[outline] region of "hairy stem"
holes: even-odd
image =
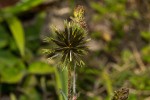
[[[73,79],[73,100],[76,100],[77,99],[76,94],[76,64],[74,64],[74,68]]]
[[[68,66],[68,100],[71,100],[71,66]]]
[[[74,70],[73,79],[73,94],[76,94],[76,63],[74,66]]]

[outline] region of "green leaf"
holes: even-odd
[[[46,14],[47,13],[44,12],[40,13],[36,16],[34,20],[36,21],[31,25],[24,28],[26,36],[26,44],[28,44],[27,47],[32,50],[34,51],[35,49],[37,52],[38,47],[39,49],[40,44],[40,40],[39,39],[41,32],[41,28],[43,25],[46,15]]]
[[[1,24],[0,26],[0,48],[3,48],[7,46],[9,42],[9,37],[5,29]]]
[[[136,94],[130,93],[129,96],[128,100],[138,100],[138,96]]]
[[[20,95],[18,100],[43,100],[41,94],[34,88],[29,87],[27,88],[23,88],[23,93],[25,94]]]
[[[3,13],[7,13],[16,14],[21,12],[26,11],[36,6],[37,6],[43,2],[45,0],[20,0],[19,4],[18,2],[17,5],[5,8],[1,11],[3,11]]]
[[[36,75],[28,75],[25,79],[23,84],[23,88],[31,87],[32,85],[32,87],[36,86],[39,82],[37,80]]]
[[[109,97],[111,97],[111,95],[113,92],[112,83],[109,75],[107,71],[105,70],[104,70],[101,75],[101,79],[102,78],[104,83],[103,83],[106,87]]]
[[[28,69],[29,73],[36,74],[49,74],[54,72],[54,70],[52,66],[50,66],[47,64],[43,62],[35,62],[31,64]]]
[[[8,83],[11,84],[20,82],[24,76],[26,72],[25,65],[20,61],[17,62],[17,64],[16,62],[14,66],[4,66],[6,65],[2,66],[1,67],[1,72],[0,70],[1,74],[0,72],[1,77],[1,81],[4,83]]]
[[[9,42],[5,39],[0,39],[0,48],[1,48],[5,47],[8,43]]]
[[[133,58],[133,55],[131,51],[127,49],[125,51],[124,49],[121,53],[121,57],[123,61],[123,62],[127,62],[130,61],[131,58]]]
[[[23,57],[24,56],[25,46],[24,31],[21,23],[18,18],[14,17],[16,16],[12,16],[8,18],[6,18],[6,20],[7,22],[12,34],[13,34],[15,40],[18,47],[20,51],[20,53]]]
[[[148,68],[146,72],[139,75],[135,75],[131,77],[130,77],[129,81],[131,84],[133,88],[140,90],[150,90],[150,82],[149,78],[150,74],[149,75],[149,71]],[[137,85],[137,83],[138,83],[138,84]]]
[[[8,51],[6,51],[6,50],[4,51],[3,50],[0,50],[0,63],[1,65],[0,66],[2,66],[2,64],[6,66],[14,66],[17,63],[18,59],[15,56]],[[2,71],[0,70],[0,72]],[[0,67],[1,68],[1,67]]]
[[[65,94],[62,90],[60,91],[64,99],[65,100],[69,100],[67,99],[67,95],[65,95]]]
[[[67,80],[68,82],[68,78],[67,74],[68,76],[68,72],[65,68],[63,71],[62,69],[55,68],[55,75],[56,79],[55,77],[56,81],[56,86],[55,86],[57,91],[58,91],[59,100],[66,100],[66,97],[68,92],[67,88],[68,90]],[[61,93],[60,91],[61,89]]]
[[[150,32],[143,31],[142,33],[141,31],[141,37],[146,41],[150,41]]]
[[[95,2],[91,2],[91,7],[95,10],[100,14],[103,15],[107,13],[108,12],[107,8],[102,5],[100,5],[100,4]]]
[[[146,62],[150,62],[150,46],[148,46],[150,45],[146,46],[144,48],[143,47],[141,52],[142,54],[142,59]]]
[[[26,27],[25,26],[25,31],[27,35],[28,33],[27,37],[35,39],[39,38],[40,33],[41,34],[40,30],[41,32],[41,28],[44,24],[45,19],[46,17],[46,13],[44,12],[42,12],[37,15],[36,16],[34,20],[36,21],[31,25]]]
[[[10,96],[10,100],[17,100],[16,96],[14,95],[16,94],[11,93]]]

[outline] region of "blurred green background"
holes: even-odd
[[[80,5],[85,6],[86,10],[85,18],[87,23],[89,35],[91,39],[89,43],[90,53],[85,56],[86,66],[81,68],[77,68],[77,91],[79,95],[78,100],[109,100],[113,95],[114,91],[122,87],[128,87],[130,92],[128,100],[150,100],[150,0],[0,0],[0,100],[62,100],[59,89],[65,89],[66,80],[67,74],[55,65],[58,63],[53,60],[47,60],[41,53],[41,49],[47,47],[51,47],[51,44],[46,44],[43,42],[43,38],[51,34],[50,26],[55,24],[58,28],[63,29],[63,21],[71,16],[75,6]]]

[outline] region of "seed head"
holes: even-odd
[[[47,39],[51,41],[47,41],[49,42],[53,42],[55,45],[55,47],[51,49],[47,49],[43,50],[46,51],[46,55],[48,58],[52,58],[58,56],[56,57],[61,59],[59,60],[63,63],[61,64],[70,64],[68,63],[72,62],[76,64],[81,66],[84,65],[83,58],[85,54],[86,54],[88,50],[87,43],[89,39],[87,39],[87,32],[85,28],[83,28],[83,26],[76,21],[73,20],[73,19],[78,20],[76,19],[81,19],[77,21],[79,21],[85,19],[83,18],[83,14],[84,12],[83,7],[79,6],[81,7],[77,7],[74,11],[74,19],[73,17],[71,22],[65,21],[64,22],[64,29],[65,30],[61,31],[55,27],[52,28],[53,32],[53,34],[57,35],[54,38],[48,37],[49,38]]]

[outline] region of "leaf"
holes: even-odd
[[[146,62],[150,62],[150,46],[148,46],[150,45],[146,46],[144,48],[143,47],[141,52],[142,54],[142,59]]]
[[[12,17],[6,18],[6,20],[7,22],[12,34],[13,34],[13,36],[20,51],[20,53],[23,57],[24,56],[25,46],[24,32],[21,22],[18,20],[19,19],[14,16],[10,16]]]
[[[123,62],[127,62],[131,61],[131,58],[133,58],[133,55],[131,51],[127,49],[125,51],[124,49],[121,53],[121,57],[123,61]]]
[[[101,5],[100,4],[95,2],[91,2],[91,7],[95,10],[100,14],[103,15],[107,13],[108,12],[107,8]]]
[[[61,93],[64,99],[64,100],[68,100],[66,95],[65,94],[61,89],[60,91]]]
[[[34,20],[36,21],[31,25],[26,27],[25,26],[25,31],[27,35],[28,33],[27,37],[35,39],[39,38],[40,33],[41,34],[40,30],[41,32],[41,28],[44,24],[45,19],[46,15],[46,13],[44,12],[40,12],[42,13],[39,13],[36,15]]]
[[[6,65],[2,66],[1,67],[1,71],[0,76],[1,74],[1,80],[3,83],[7,83],[11,84],[20,82],[24,76],[26,71],[25,66],[21,61],[18,61],[17,64],[16,62],[14,66],[4,66]]]
[[[14,66],[17,62],[18,59],[12,54],[8,51],[4,50],[6,51],[3,50],[0,50],[0,66],[2,66],[2,64],[6,66]],[[1,71],[1,70],[0,69],[0,71]]]
[[[68,73],[68,71],[66,69],[62,70],[60,70],[57,68],[55,68],[55,75],[56,79],[55,77],[56,81],[56,86],[55,86],[57,91],[59,92],[58,94],[59,98],[59,100],[63,100],[63,98],[66,100],[66,97],[64,96],[67,96],[68,90],[67,91],[68,87],[67,83],[68,79],[68,75],[67,77]],[[61,90],[61,91],[60,93],[59,91]]]
[[[29,87],[27,88],[23,88],[23,90],[24,94],[19,95],[19,99],[17,100],[43,100],[41,94],[34,88]]]
[[[140,90],[150,90],[150,82],[149,78],[150,74],[149,75],[149,71],[148,68],[146,72],[139,75],[135,75],[129,78],[129,82],[130,82],[133,88]],[[138,84],[137,85],[137,83],[138,83]]]
[[[108,91],[109,97],[110,97],[113,92],[112,83],[109,75],[107,71],[105,69],[102,73],[102,76],[101,76],[104,82],[104,84],[106,87],[107,93]]]
[[[9,42],[5,39],[0,39],[0,48],[1,48],[5,47],[8,43]]]
[[[143,31],[142,33],[141,31],[141,37],[146,41],[150,41],[150,32]]]
[[[130,92],[128,100],[138,100],[139,99],[137,95],[138,94],[131,93]]]
[[[41,74],[41,75],[45,74],[49,74],[54,72],[54,70],[52,66],[50,66],[47,64],[43,62],[35,62],[31,64],[28,69],[29,73],[36,74]]]
[[[43,2],[45,0],[20,0],[19,4],[18,2],[17,5],[9,7],[6,8],[2,10],[4,12],[2,13],[7,13],[16,14],[21,12],[26,11],[36,6],[37,6]],[[21,3],[21,1],[22,1],[22,2]]]
[[[41,28],[43,25],[46,15],[46,14],[47,13],[44,12],[40,13],[37,15],[36,16],[34,20],[36,21],[33,23],[33,24],[26,27],[24,27],[25,32],[26,36],[26,44],[28,44],[27,47],[28,48],[33,51],[35,51],[36,49],[36,52],[39,47],[40,47],[40,42],[39,37],[41,33]]]
[[[10,96],[10,100],[17,100],[16,96],[14,95],[16,94],[11,93]]]
[[[0,48],[3,48],[7,46],[9,42],[9,37],[5,29],[1,24],[0,26]]]

